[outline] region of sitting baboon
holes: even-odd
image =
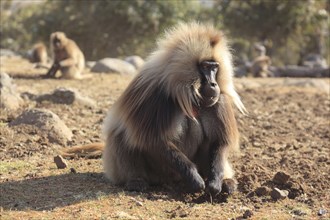
[[[46,65],[47,63],[48,58],[47,49],[44,43],[38,43],[34,45],[31,51],[31,53],[29,57],[30,62],[33,63],[37,63],[42,65]]]
[[[256,58],[255,59],[252,64],[251,69],[250,67],[250,71],[252,75],[252,76],[257,77],[266,77],[270,76],[269,68],[271,64],[271,60],[270,57],[263,55],[265,56],[260,56]]]
[[[112,183],[120,185],[125,185],[126,189],[140,191],[151,185],[182,180],[186,185],[187,189],[194,192],[204,190],[214,195],[224,192],[231,193],[235,190],[237,185],[231,165],[228,159],[229,151],[238,148],[239,136],[233,106],[237,107],[242,113],[246,112],[245,108],[235,90],[233,82],[233,70],[230,53],[225,35],[212,26],[192,23],[190,24],[180,24],[168,31],[165,37],[158,42],[158,48],[149,57],[139,73],[112,107],[105,121],[104,134],[106,138],[105,148],[102,144],[79,146],[67,151],[63,155],[71,157],[78,152],[86,154],[97,151],[103,151],[103,162],[105,173]]]
[[[47,73],[46,77],[54,78],[58,69],[62,72],[61,78],[68,79],[81,79],[86,77],[81,75],[84,69],[85,65],[85,59],[83,53],[74,41],[66,37],[65,33],[61,32],[56,32],[51,34],[50,39],[50,44],[51,50],[53,54],[53,65]]]

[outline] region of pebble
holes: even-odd
[[[245,219],[249,219],[248,218],[252,217],[253,213],[251,210],[246,210],[243,215],[244,220]]]
[[[272,199],[277,200],[283,199],[287,197],[289,193],[287,190],[281,190],[277,188],[274,188],[270,194],[272,198]]]
[[[295,211],[294,209],[292,213],[297,216],[302,216],[306,215],[306,212],[305,212],[301,210],[296,209]]]
[[[277,172],[273,178],[273,182],[277,184],[286,184],[288,181],[290,177],[291,176],[281,171],[280,171],[278,172]]]
[[[265,186],[260,186],[262,187],[258,187],[255,191],[255,192],[259,197],[264,196],[269,194],[270,190],[269,188]]]
[[[41,102],[48,101],[58,104],[65,104],[70,105],[75,103],[86,106],[90,107],[94,107],[96,105],[95,101],[87,97],[85,97],[79,93],[79,92],[74,89],[68,88],[56,88],[52,93],[48,94],[43,94],[36,97],[35,99],[37,102]]]
[[[59,155],[54,157],[54,161],[58,169],[63,169],[67,167],[67,163],[66,160],[61,156]]]
[[[130,199],[134,202],[136,202],[134,203],[138,206],[143,206],[143,203],[142,202],[138,200],[133,197],[130,197]]]
[[[318,216],[321,216],[326,214],[327,212],[327,210],[323,209],[319,209],[318,214]]]
[[[77,173],[76,169],[74,168],[70,168],[70,172],[73,173]]]

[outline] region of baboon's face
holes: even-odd
[[[219,71],[219,63],[213,60],[204,60],[198,64],[198,68],[200,76],[200,85],[199,92],[202,98],[201,103],[202,105],[207,107],[212,106],[219,100],[220,90],[219,86],[217,82],[217,75]]]
[[[64,46],[67,38],[66,37],[64,33],[60,32],[56,32],[51,35],[51,42],[54,48],[57,49],[62,49]]]
[[[225,47],[221,33],[213,29],[199,26],[193,26],[181,32],[175,33],[173,38],[168,37],[169,40],[161,42],[161,46],[170,51],[168,57],[169,62],[166,68],[167,77],[173,88],[176,88],[181,85],[185,87],[191,87],[191,90],[187,91],[192,93],[192,95],[186,95],[189,97],[193,97],[193,104],[205,107],[211,107],[219,101],[221,87],[219,83],[221,79],[220,74],[224,75],[225,71],[222,71],[223,63],[226,58],[227,57],[222,55]]]

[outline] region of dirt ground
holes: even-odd
[[[63,146],[53,144],[35,127],[8,127],[8,123],[13,120],[27,108],[37,107],[50,110],[59,116],[72,131],[74,136],[68,146],[101,141],[101,126],[106,113],[128,84],[131,78],[112,74],[95,74],[94,78],[79,81],[67,80],[42,79],[38,76],[47,71],[43,69],[36,69],[25,59],[1,57],[1,72],[5,72],[12,76],[19,93],[29,92],[35,94],[48,93],[59,87],[75,88],[83,95],[96,101],[96,107],[86,107],[76,104],[72,105],[56,104],[45,102],[41,103],[25,100],[24,105],[16,111],[1,110],[0,127],[0,219],[241,219],[245,218],[256,219],[330,219],[330,86],[330,79],[285,79],[281,78],[259,79],[245,78],[235,79],[238,91],[249,112],[247,116],[237,113],[241,138],[241,153],[232,157],[233,164],[239,184],[238,191],[231,196],[221,195],[215,199],[202,193],[194,194],[181,193],[178,186],[155,187],[144,193],[126,191],[122,188],[111,185],[103,176],[101,159],[77,159],[68,161],[68,169],[57,169],[52,159]],[[290,194],[284,199],[274,200],[270,193],[275,187]],[[277,171],[287,174],[288,180],[277,181],[273,179]]]

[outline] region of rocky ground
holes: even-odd
[[[239,155],[234,155],[232,159],[239,185],[238,191],[228,198],[225,194],[215,198],[202,194],[182,194],[177,186],[156,187],[144,193],[128,192],[119,187],[112,186],[103,176],[100,159],[78,159],[67,161],[67,168],[58,169],[53,159],[62,147],[101,141],[101,126],[107,111],[129,83],[131,77],[111,74],[94,74],[93,78],[79,81],[67,80],[41,79],[40,75],[45,73],[46,69],[37,69],[26,60],[16,57],[1,57],[1,70],[12,77],[16,92],[22,97],[18,108],[10,110],[1,109],[0,124],[0,219],[181,219],[330,219],[330,97],[330,79],[290,79],[280,78],[258,79],[246,78],[236,79],[236,86],[249,112],[247,116],[237,114],[241,136],[241,150]],[[68,133],[62,134],[66,129],[55,130],[48,124],[42,124],[37,128],[31,124],[18,123],[18,119],[29,109],[37,109],[47,116],[55,120],[54,113],[68,129]],[[46,97],[59,87],[76,91],[88,104],[82,102],[74,95],[74,102],[60,103]]]

